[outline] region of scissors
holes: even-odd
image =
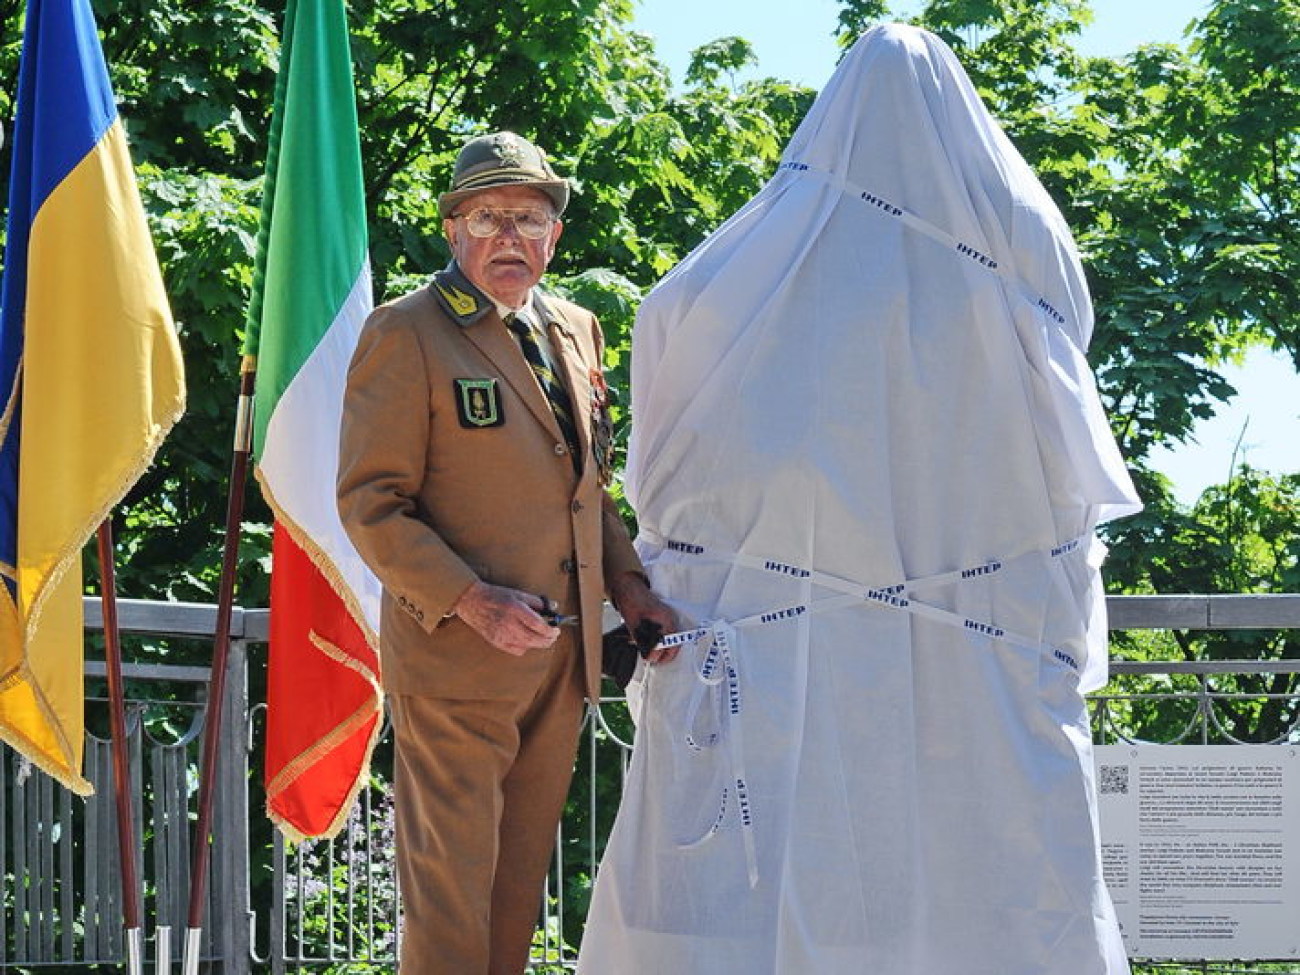
[[[547,597],[542,596],[544,607],[538,612],[548,624],[555,627],[578,624],[580,620],[579,615],[561,615],[558,611],[558,604]]]

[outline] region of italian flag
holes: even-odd
[[[291,0],[288,7],[273,119],[245,354],[256,359],[253,455],[257,477],[274,516],[266,767],[267,813],[291,839],[334,835],[342,826],[367,773],[382,711],[377,644],[380,587],[344,534],[335,505],[338,438],[346,373],[357,338],[372,304],[358,131],[345,11],[342,0]]]

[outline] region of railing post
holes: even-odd
[[[248,723],[247,644],[243,637],[231,639],[221,727],[227,730],[219,746],[218,775],[214,827],[215,856],[212,866],[212,897],[208,913],[213,929],[213,951],[221,960],[220,970],[227,975],[250,975],[252,962],[249,840],[248,749],[246,736]]]
[[[271,915],[269,920],[272,975],[282,975],[285,971],[285,958],[287,941],[285,928],[287,904],[286,891],[286,880],[288,876],[286,842],[279,829],[273,829],[273,888]]]

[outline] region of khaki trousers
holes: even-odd
[[[552,664],[530,700],[449,700],[425,696],[391,695],[387,699],[395,736],[396,846],[404,918],[400,954],[400,975],[519,975],[524,971],[541,906],[541,897],[571,776],[583,710],[583,697],[576,634],[568,628],[552,650]]]

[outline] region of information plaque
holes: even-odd
[[[1121,923],[1129,957],[1167,959],[1300,959],[1300,747],[1289,745],[1109,745],[1095,747],[1104,875]]]

